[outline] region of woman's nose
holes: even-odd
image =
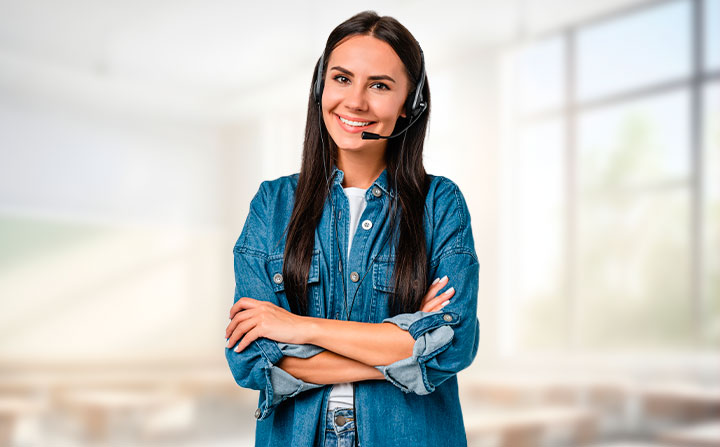
[[[366,90],[361,86],[353,86],[347,93],[345,100],[345,106],[350,109],[355,110],[365,110],[367,106]]]

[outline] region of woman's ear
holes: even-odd
[[[411,98],[410,100],[409,92],[408,95],[405,100],[401,107],[399,117],[403,118],[407,118],[407,111],[409,110]]]

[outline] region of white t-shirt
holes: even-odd
[[[349,202],[350,210],[350,216],[348,252],[343,264],[347,265],[353,238],[357,228],[361,216],[367,204],[365,197],[366,190],[358,187],[343,188]],[[343,408],[352,408],[354,396],[351,382],[334,384],[329,396],[328,409]]]

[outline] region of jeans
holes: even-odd
[[[354,411],[350,408],[337,408],[326,412],[326,423],[325,442],[324,447],[354,447],[356,433],[355,428]]]

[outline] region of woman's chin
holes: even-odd
[[[338,144],[338,148],[343,151],[348,151],[352,152],[359,151],[363,149],[363,145],[361,144],[356,143],[352,142],[345,142]]]
[[[361,151],[373,148],[378,146],[378,140],[363,140],[358,134],[358,138],[347,138],[336,140],[335,139],[337,147],[341,150],[354,152]]]

